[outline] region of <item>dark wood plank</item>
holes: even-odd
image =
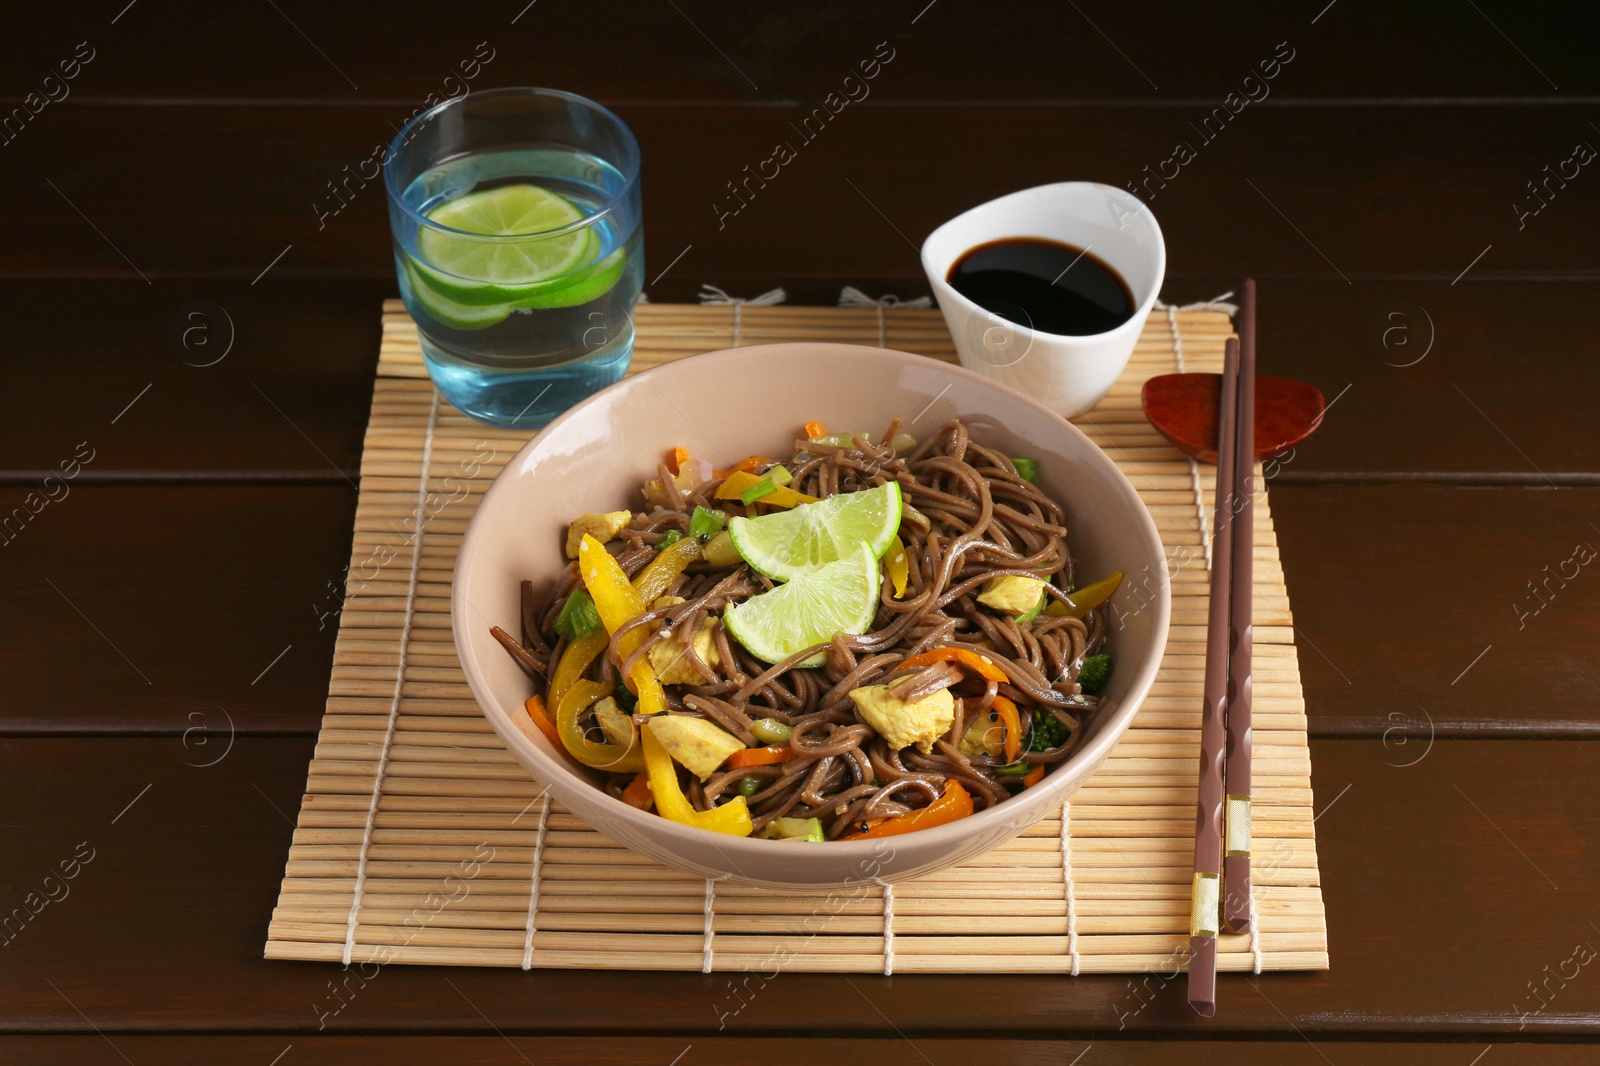
[[[727,102],[821,98],[883,39],[898,52],[878,90],[891,100],[1030,100],[1219,98],[1240,85],[1285,40],[1299,53],[1271,87],[1286,96],[1310,98],[1528,96],[1595,93],[1600,85],[1582,44],[1596,33],[1593,12],[1570,7],[1484,8],[1488,17],[1450,5],[1393,6],[1349,0],[1324,13],[1319,4],[1293,11],[1257,0],[1236,5],[1224,21],[1203,10],[1144,4],[1073,12],[1040,2],[993,7],[966,0],[910,0],[861,11],[836,4],[768,12],[725,2],[615,4],[608,32],[597,32],[593,12],[581,3],[546,0],[530,10],[514,2],[441,19],[436,8],[414,1],[388,5],[382,18],[365,9],[292,2],[235,10],[183,2],[119,14],[124,4],[108,0],[91,12],[36,9],[11,30],[16,52],[0,91],[20,99],[88,37],[96,54],[71,87],[84,98],[417,99],[460,90],[462,67],[486,40],[494,57],[467,85],[546,84],[604,98]]]
[[[1300,643],[1300,660],[1314,734],[1384,736],[1391,762],[1415,759],[1431,734],[1591,734],[1599,722],[1593,694],[1600,685],[1600,666],[1582,650],[1600,641],[1600,584],[1594,573],[1600,550],[1600,492],[1592,489],[1499,488],[1464,489],[1422,485],[1279,487],[1271,495]],[[1419,734],[1408,746],[1399,738]]]
[[[18,401],[0,429],[0,478],[31,487],[76,454],[93,455],[74,480],[81,485],[114,478],[158,478],[174,474],[259,478],[293,477],[345,484],[357,476],[380,335],[379,306],[386,287],[380,282],[265,279],[259,284],[201,278],[145,282],[132,280],[13,280],[0,289],[0,316],[11,324],[12,354],[0,364],[0,388]]]
[[[1145,977],[779,976],[737,1013],[728,975],[385,968],[327,1022],[327,1033],[485,1033],[486,1022],[511,1035],[682,1035],[684,1044],[713,1035],[774,1036],[814,1034],[816,1005],[827,1004],[829,1035],[1014,1038],[1270,1035],[1288,1041],[1442,1035],[1481,1043],[1600,1034],[1600,984],[1571,973],[1576,945],[1599,945],[1600,865],[1593,860],[1600,794],[1572,783],[1593,780],[1600,766],[1594,745],[1512,741],[1441,741],[1413,767],[1390,766],[1376,741],[1324,741],[1313,744],[1319,847],[1332,944],[1330,972],[1222,977],[1219,1017],[1202,1022],[1188,1011],[1181,982]],[[241,738],[228,758],[209,768],[190,767],[176,739],[8,739],[0,742],[5,794],[28,815],[0,827],[5,907],[15,906],[84,841],[95,850],[64,899],[44,907],[0,953],[1,1028],[16,1034],[52,1030],[93,1036],[84,1016],[108,1033],[180,1030],[274,1032],[290,1040],[313,1033],[336,966],[266,962],[260,956],[312,744],[307,738]]]
[[[1197,156],[1163,187],[1150,178],[1150,204],[1167,235],[1171,277],[1410,277],[1596,276],[1589,235],[1600,223],[1600,197],[1583,171],[1521,230],[1513,206],[1529,182],[1596,135],[1572,108],[1561,106],[1247,108],[1208,142],[1197,130],[1208,109],[1198,104],[1150,108],[1014,106],[996,113],[954,105],[902,108],[869,103],[844,112],[808,141],[795,131],[799,109],[631,104],[619,108],[638,133],[644,151],[649,291],[655,299],[685,299],[704,281],[741,293],[780,283],[799,286],[815,300],[848,279],[875,290],[924,291],[914,242],[950,216],[994,195],[1067,177],[1137,185],[1184,140]],[[350,204],[333,217],[328,183],[381,147],[392,134],[392,109],[380,106],[141,107],[85,104],[42,115],[9,149],[0,194],[30,208],[0,221],[0,275],[135,274],[225,273],[251,280],[272,265],[273,276],[348,274],[386,280],[392,271],[383,190],[374,182],[350,190]],[[743,172],[771,156],[781,140],[797,153],[762,189]],[[105,158],[162,159],[159,168],[107,168]],[[728,186],[750,180],[747,207]],[[690,245],[693,249],[661,279],[666,266]]]
[[[349,1063],[469,1063],[493,1066],[520,1064],[645,1064],[700,1066],[715,1063],[870,1062],[878,1066],[944,1066],[976,1060],[1003,1066],[1062,1066],[1083,1055],[1082,1062],[1104,1066],[1184,1063],[1201,1066],[1325,1066],[1329,1055],[1379,1066],[1460,1066],[1482,1048],[1478,1044],[1347,1042],[1321,1049],[1304,1041],[1056,1041],[1009,1039],[904,1039],[892,1035],[871,1039],[721,1037],[691,1040],[674,1037],[330,1036],[265,1037],[159,1036],[117,1034],[113,1037],[89,1036],[0,1037],[0,1052],[15,1066],[117,1063],[127,1060],[168,1064],[271,1063],[276,1053],[297,1066],[345,1066]],[[1495,1063],[1559,1066],[1592,1062],[1590,1049],[1568,1045],[1528,1044],[1495,1046]]]
[[[1594,480],[1600,469],[1590,398],[1600,392],[1600,366],[1588,354],[1600,325],[1600,292],[1587,282],[1364,282],[1352,284],[1275,280],[1260,286],[1260,350],[1264,370],[1312,381],[1332,404],[1318,433],[1268,468],[1275,484],[1328,479],[1410,477],[1419,472],[1440,472],[1468,480],[1514,479],[1540,487]]]
[[[69,483],[24,526],[6,525],[0,555],[0,585],[7,608],[0,650],[0,685],[5,691],[0,731],[156,731],[182,738],[194,764],[213,760],[234,732],[314,731],[325,701],[355,507],[354,490],[341,488],[88,487]],[[14,523],[15,507],[31,512],[23,489],[0,489],[0,515]]]

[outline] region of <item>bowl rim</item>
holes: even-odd
[[[595,801],[638,831],[668,843],[711,843],[737,876],[760,882],[760,876],[743,872],[733,858],[741,854],[753,862],[776,853],[768,850],[786,843],[755,837],[734,837],[677,823],[623,803],[536,746],[500,707],[478,665],[478,646],[465,630],[475,612],[466,599],[465,590],[492,503],[509,489],[527,454],[564,423],[580,417],[597,401],[653,375],[669,377],[689,364],[708,369],[714,364],[777,357],[797,349],[829,349],[921,368],[933,367],[966,382],[1001,392],[1050,419],[1100,464],[1134,504],[1131,516],[1139,533],[1156,546],[1160,569],[1152,634],[1154,653],[1134,679],[1125,698],[1111,711],[1117,720],[1060,763],[1030,793],[1028,806],[1043,805],[1046,815],[1055,805],[1049,798],[1064,789],[1072,776],[1060,771],[1072,765],[1097,767],[1123,737],[1148,695],[1164,657],[1169,636],[1171,589],[1164,544],[1149,509],[1121,468],[1080,429],[1046,405],[985,375],[923,355],[872,346],[826,342],[796,341],[718,349],[662,363],[625,378],[589,396],[543,427],[506,462],[480,500],[460,545],[451,580],[451,628],[458,659],[481,712],[534,779],[549,792],[570,785],[588,790]],[[917,831],[917,842],[931,847],[956,844],[1016,810],[1010,800],[948,824]],[[827,842],[826,854],[840,860],[853,857],[868,861],[890,837]]]

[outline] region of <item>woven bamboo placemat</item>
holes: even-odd
[[[1107,762],[1061,812],[1000,849],[927,879],[843,891],[771,892],[683,874],[615,845],[550,799],[504,749],[473,701],[452,645],[448,594],[456,551],[481,492],[530,434],[485,428],[439,402],[422,365],[414,327],[398,301],[384,306],[382,348],[364,453],[352,557],[327,706],[266,947],[269,959],[569,968],[879,972],[1175,972],[1186,959],[1207,597],[1208,530],[1213,479],[1156,435],[1140,413],[1138,392],[1145,377],[1175,370],[1219,370],[1231,320],[1221,311],[1158,311],[1149,319],[1128,369],[1106,400],[1077,423],[1111,454],[1139,489],[1163,533],[1173,573],[1172,628],[1164,664],[1143,710]],[[1326,969],[1326,930],[1315,847],[1306,720],[1288,599],[1265,492],[1255,508],[1254,935],[1221,937],[1218,966],[1226,970]],[[771,341],[820,340],[881,345],[955,361],[940,313],[918,309],[652,305],[638,307],[634,371],[705,350]]]

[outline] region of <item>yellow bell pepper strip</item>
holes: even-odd
[[[893,541],[885,557],[885,569],[894,589],[893,596],[898,599],[904,595],[909,575],[909,562],[905,545],[898,536]]]
[[[715,494],[716,499],[741,500],[744,493],[763,481],[764,477],[741,471],[735,471],[726,478]],[[775,486],[773,491],[762,496],[757,502],[787,509],[803,503],[817,503],[819,498],[800,493],[790,488]]]
[[[636,713],[647,716],[665,713],[668,709],[664,689],[652,665],[645,657],[631,670],[630,677],[637,700]]]
[[[634,579],[632,584],[643,604],[649,604],[665,592],[672,582],[688,565],[701,557],[701,546],[690,537],[676,540],[661,550],[656,557]]]
[[[644,762],[650,788],[658,813],[669,820],[694,827],[735,836],[748,836],[752,831],[752,823],[745,798],[740,795],[723,805],[704,812],[696,811],[679,785],[676,766],[668,752],[649,730],[640,730],[643,738]]]
[[[1020,751],[1022,740],[1021,722],[1019,712],[1014,702],[1007,697],[996,695],[991,706],[1005,726],[1004,749],[1005,758],[1008,763],[1015,762]]]
[[[549,728],[573,757],[592,767],[618,771],[643,769],[642,753],[589,741],[578,724],[581,713],[592,703],[611,694],[612,688],[580,678],[609,644],[609,621],[606,630],[569,645],[558,664],[550,683],[549,704],[556,708],[556,719]],[[615,561],[601,546],[598,552],[611,566],[609,590],[626,600],[630,596],[637,599],[639,608],[661,594],[684,568],[701,554],[699,544],[685,538],[663,549],[630,585]],[[647,660],[634,670],[635,682],[640,691],[639,713],[658,713],[665,710],[665,695]],[[544,728],[529,701],[529,715]],[[648,671],[648,676],[641,685],[639,677]],[[603,621],[608,617],[598,605]],[[624,621],[640,612],[634,610]],[[593,537],[585,539],[598,545]]]
[[[608,633],[613,633],[624,623],[644,611],[644,602],[638,589],[634,588],[620,566],[599,541],[586,534],[580,544],[579,567],[584,584],[592,598]]]
[[[645,766],[642,752],[636,747],[624,747],[610,743],[597,743],[588,739],[579,723],[580,714],[596,701],[605,697],[613,691],[611,687],[595,681],[581,680],[573,683],[563,696],[557,708],[556,725],[564,747],[574,758],[588,766],[613,772],[638,772]]]
[[[1124,578],[1123,572],[1117,570],[1105,578],[1066,595],[1068,603],[1057,600],[1048,605],[1046,613],[1052,616],[1082,619],[1092,610],[1107,601],[1117,590]]]
[[[548,696],[548,705],[559,709],[564,697],[573,684],[578,681],[589,666],[605,649],[610,641],[607,633],[597,632],[589,637],[568,645],[559,663],[552,679]]]
[[[948,780],[940,797],[928,806],[902,815],[868,821],[864,830],[844,836],[843,840],[873,839],[912,832],[950,823],[973,814],[974,806],[971,796],[958,781]]]
[[[579,566],[580,572],[608,634],[614,634],[622,625],[645,611],[645,602],[640,589],[631,584],[618,563],[595,538],[586,535],[580,545]],[[631,670],[627,680],[638,697],[638,713],[648,715],[666,711],[665,693],[657,676],[647,658],[641,657]],[[618,651],[625,660],[647,636],[642,626],[622,638]],[[674,550],[687,539],[666,549],[674,560],[682,557]]]
[[[932,665],[936,662],[947,661],[954,661],[966,666],[985,680],[1000,682],[1008,682],[1008,677],[995,662],[983,654],[964,648],[942,647],[928,650],[905,660],[900,664],[900,668]]]

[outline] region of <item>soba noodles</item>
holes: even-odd
[[[1063,508],[1031,482],[1032,465],[975,442],[962,422],[952,421],[918,445],[901,433],[898,418],[876,443],[867,436],[795,440],[795,454],[782,461],[797,492],[820,499],[898,482],[903,503],[899,534],[906,558],[903,595],[885,578],[872,626],[859,636],[845,633],[772,664],[750,654],[719,621],[727,607],[772,589],[773,583],[737,557],[692,562],[639,614],[611,632],[609,643],[580,676],[629,707],[636,669],[661,642],[677,640],[679,683],[664,684],[666,714],[704,719],[749,748],[771,749],[771,761],[720,766],[703,778],[673,764],[681,790],[695,811],[706,813],[743,796],[753,832],[759,836],[783,819],[816,819],[826,840],[863,833],[964,791],[973,811],[993,806],[1035,783],[1073,750],[1109,666],[1104,601],[1115,581],[1097,581],[1073,598],[1076,581]],[[613,534],[607,550],[631,580],[668,544],[690,536],[696,507],[751,517],[773,509],[715,495],[732,471],[717,472],[689,488],[663,463],[646,493],[658,501]],[[562,572],[542,607],[524,582],[522,640],[496,633],[544,693],[573,642],[556,625],[583,580],[576,558]],[[919,707],[945,689],[953,697],[953,720],[928,746],[894,747],[862,714],[859,691],[885,685],[898,708]],[[979,599],[1006,576],[1044,581],[1033,610],[996,610]],[[645,772],[599,773],[607,792],[648,807]],[[586,737],[597,744],[618,734],[601,721],[597,699],[577,719]],[[776,460],[751,458],[740,469],[757,476],[780,465]],[[824,652],[820,668],[797,665]]]

